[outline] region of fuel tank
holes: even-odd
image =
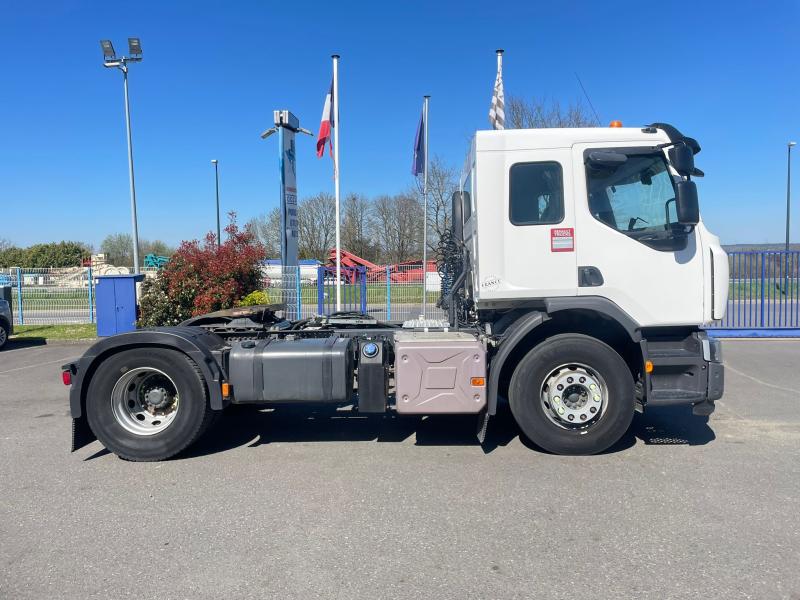
[[[233,389],[234,403],[348,402],[351,398],[353,389],[353,356],[350,338],[329,337],[321,339],[278,340],[274,339],[250,340],[234,343],[229,354],[229,379]]]

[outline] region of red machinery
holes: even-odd
[[[346,250],[341,250],[342,278],[349,284],[355,283],[360,268],[365,269],[368,283],[381,283],[386,281],[387,267],[377,265]],[[388,266],[390,281],[394,283],[422,283],[422,260],[408,261]],[[330,250],[327,267],[335,269],[336,263],[336,248]],[[427,263],[427,272],[436,272],[436,262],[430,259]]]

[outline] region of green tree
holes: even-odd
[[[25,249],[13,246],[10,246],[0,250],[0,268],[5,268],[19,266],[25,266],[26,258]]]
[[[88,245],[79,242],[69,241],[63,241],[40,244],[36,244],[26,248],[10,247],[0,251],[0,267],[45,268],[56,268],[80,266],[90,257],[91,249]]]

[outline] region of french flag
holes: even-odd
[[[331,131],[334,126],[333,111],[334,102],[333,91],[333,81],[332,81],[329,93],[326,95],[316,147],[318,159],[324,155],[325,144],[329,145],[329,152],[332,156],[332,150]]]

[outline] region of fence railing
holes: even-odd
[[[800,251],[738,251],[728,253],[730,276],[727,309],[724,319],[715,323],[712,328],[747,330],[760,330],[795,329],[800,328]]]
[[[418,318],[423,315],[422,297],[423,281],[421,268],[411,265],[400,265],[374,268],[358,267],[341,267],[341,310],[365,313],[380,320],[401,321]],[[271,269],[264,279],[264,287],[272,302],[285,303],[290,318],[305,318],[320,314],[331,314],[336,312],[336,271],[334,267],[320,266],[312,273],[306,268]],[[427,302],[424,308],[425,319],[445,319],[446,313],[436,305],[440,297],[440,280],[437,272],[427,272]]]
[[[11,286],[12,309],[15,324],[91,323],[95,320],[94,301],[94,287],[90,268],[75,267],[52,269],[24,269],[20,268],[0,269],[0,286]]]
[[[730,275],[728,303],[725,318],[714,324],[711,329],[748,330],[800,330],[800,251],[752,251],[728,253]],[[36,269],[10,268],[0,269],[0,286],[9,286],[15,324],[47,324],[92,323],[96,317],[94,284],[98,273],[87,267]],[[398,322],[421,317],[423,310],[423,292],[426,299],[424,314],[425,319],[446,319],[445,311],[437,307],[441,283],[438,273],[427,272],[424,285],[422,271],[419,266],[342,267],[342,310],[364,312],[378,319]],[[264,271],[264,288],[273,302],[286,304],[288,318],[305,318],[320,314],[330,314],[336,310],[336,277],[334,267],[271,268]],[[157,270],[146,269],[148,275],[153,276]]]

